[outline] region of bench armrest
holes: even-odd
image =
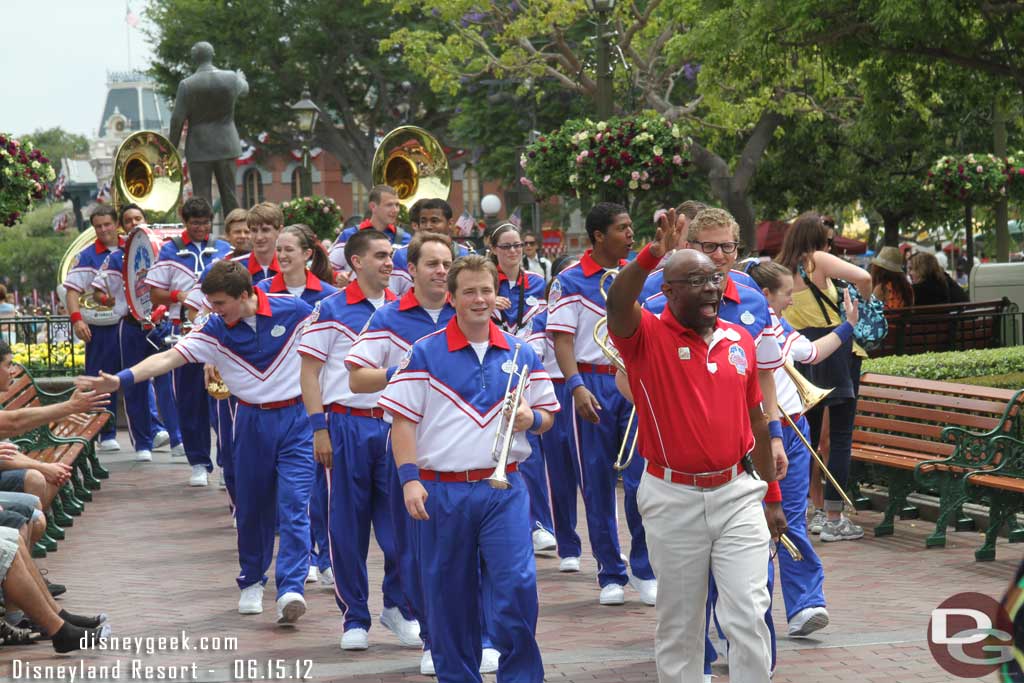
[[[1024,451],[1024,442],[1013,437],[1005,435],[1001,435],[993,438],[991,441],[993,453],[999,452],[1000,449],[997,442],[1002,441],[1008,442],[1004,450],[1003,456],[995,467],[970,472],[965,475],[964,480],[966,482],[974,475],[1005,474],[1015,459],[1017,454],[1015,451]],[[1006,476],[1018,476],[1012,472]]]

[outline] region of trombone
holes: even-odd
[[[510,488],[506,470],[515,435],[514,429],[515,415],[525,390],[527,378],[529,371],[529,365],[525,362],[520,370],[517,364],[518,357],[522,344],[516,343],[505,393],[505,404],[498,416],[498,423],[492,448],[492,457],[496,462],[495,470],[487,480],[490,486],[497,489],[506,489]],[[518,376],[518,383],[513,392],[512,388],[512,380],[514,376]]]
[[[607,315],[598,320],[593,331],[593,339],[604,355],[616,368],[626,374],[626,368],[617,350],[609,342],[607,328]],[[617,471],[622,471],[630,465],[635,453],[637,442],[637,433],[630,440],[629,435],[636,420],[636,409],[634,404],[631,410],[626,427],[626,434],[620,446],[613,468]],[[599,290],[603,298],[607,302],[607,293],[605,289],[605,282],[619,273],[617,269],[609,269],[602,276],[599,282]],[[627,455],[627,443],[629,443],[629,447]]]
[[[791,358],[787,356],[783,367],[796,388],[806,413],[831,393],[833,389],[823,389],[816,386],[804,377],[795,367]],[[857,514],[858,511],[844,490],[838,483],[822,459],[797,427],[792,419],[781,407],[779,411],[785,421],[796,434],[815,460],[824,475],[842,497],[844,501],[851,509],[851,514]]]

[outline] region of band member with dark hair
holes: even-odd
[[[419,224],[414,223],[414,227],[420,231],[427,231],[445,235],[454,239],[451,207],[446,200],[432,198],[420,200],[416,204],[419,210]],[[412,278],[408,270],[408,245],[396,246],[392,254],[394,266],[389,287],[399,298],[412,287]],[[455,242],[456,258],[472,253],[464,246]]]
[[[86,343],[85,366],[87,373],[116,372],[120,367],[117,319],[112,320],[106,325],[88,324],[84,321],[80,308],[80,298],[90,290],[99,270],[113,251],[124,246],[124,239],[119,235],[116,211],[110,205],[99,205],[88,218],[97,236],[96,242],[85,247],[75,258],[63,283],[67,293],[66,304],[75,336]],[[120,447],[116,439],[116,419],[110,419],[104,427],[99,437],[98,451],[118,451]],[[116,394],[111,396],[110,405],[116,407],[118,398]]]
[[[657,237],[614,279],[607,302],[609,332],[624,361],[639,420],[640,449],[647,461],[637,500],[650,544],[652,561],[662,584],[657,603],[656,658],[660,681],[700,681],[704,673],[703,643],[708,578],[713,571],[719,592],[717,617],[729,641],[730,676],[738,681],[768,683],[770,676],[770,635],[764,616],[770,605],[767,583],[769,541],[786,530],[757,374],[753,340],[743,328],[717,319],[725,277],[708,256],[689,249],[676,252],[665,267],[662,289],[668,305],[659,318],[636,303],[648,274],[676,244],[678,227],[674,210],[660,221]],[[681,405],[678,396],[700,397]]]
[[[181,305],[187,298],[204,269],[210,264],[224,257],[230,250],[230,244],[221,240],[211,239],[213,212],[208,202],[200,197],[192,197],[182,204],[181,212],[185,227],[181,235],[164,244],[160,251],[157,262],[149,271],[145,281],[150,287],[151,300],[155,306],[166,305],[175,327],[179,330],[183,316]],[[208,485],[208,473],[214,468],[210,456],[210,415],[203,367],[183,363],[175,372],[173,385],[185,454],[192,469],[190,486],[204,486]]]
[[[542,433],[552,425],[552,413],[559,408],[551,383],[533,349],[513,336],[502,332],[490,321],[497,295],[498,276],[495,267],[484,257],[473,255],[455,261],[448,276],[448,289],[457,312],[444,329],[415,343],[379,401],[391,418],[394,455],[407,513],[414,521],[411,526],[431,634],[434,665],[440,683],[482,682],[478,669],[481,661],[480,596],[483,585],[494,615],[491,638],[499,653],[498,680],[543,681],[543,666],[535,635],[538,610],[535,567],[530,539],[528,493],[517,471],[519,462],[530,455],[530,447],[522,432]],[[511,438],[507,466],[495,468],[491,444]],[[482,482],[493,472],[511,485],[506,488],[487,486]],[[522,388],[520,403],[510,406],[508,395]],[[458,600],[451,600],[450,587],[459,586]],[[520,381],[522,366],[528,372]],[[462,410],[452,410],[453,400]]]
[[[79,377],[79,387],[108,391],[124,388],[190,363],[208,363],[216,366],[239,406],[235,418],[236,511],[240,572],[237,582],[242,591],[238,608],[241,614],[261,614],[266,573],[274,557],[275,524],[281,537],[276,561],[277,611],[279,625],[293,624],[305,611],[304,584],[308,568],[310,537],[308,507],[314,472],[311,429],[301,400],[299,383],[300,357],[296,351],[304,324],[313,308],[300,299],[289,295],[268,294],[253,288],[248,270],[237,261],[221,260],[210,268],[202,287],[214,313],[204,320],[200,317],[190,333],[173,347],[113,376],[103,372],[99,377]]]
[[[359,225],[344,229],[329,250],[329,254],[332,266],[336,272],[346,273],[348,266],[344,259],[344,246],[348,239],[359,230],[375,229],[385,234],[394,245],[402,245],[410,243],[411,235],[406,231],[395,226],[401,207],[396,190],[388,185],[381,184],[371,188],[368,200],[370,217],[363,221]]]
[[[628,583],[636,588],[645,604],[654,605],[658,584],[648,558],[642,520],[636,508],[636,491],[643,468],[643,459],[636,456],[623,472],[626,518],[632,539],[629,560],[629,574],[620,554],[615,486],[619,474],[612,467],[621,442],[626,438],[630,406],[615,386],[615,370],[593,339],[593,327],[604,314],[604,298],[600,290],[601,281],[607,271],[624,265],[633,241],[632,222],[626,208],[618,204],[603,202],[594,206],[587,216],[586,227],[592,248],[583,254],[579,264],[566,269],[557,277],[549,292],[547,329],[552,333],[557,361],[565,379],[567,401],[571,397],[576,420],[572,445],[580,470],[580,486],[585,504],[591,548],[598,565],[598,579],[601,590],[599,601],[601,605],[619,605],[624,603],[624,587]]]
[[[391,272],[391,244],[382,232],[366,229],[353,235],[345,245],[347,260],[356,277],[343,291],[318,302],[298,350],[303,359],[301,380],[304,399],[314,433],[314,453],[318,463],[317,478],[327,477],[329,529],[331,538],[328,570],[334,576],[337,603],[342,612],[344,632],[340,644],[343,650],[366,650],[371,619],[367,604],[369,590],[366,564],[371,525],[384,555],[383,603],[381,624],[394,632],[404,646],[419,646],[419,625],[408,608],[400,583],[392,519],[388,501],[390,478],[394,476],[387,450],[388,427],[377,404],[380,392],[358,394],[351,391],[345,358],[354,341],[377,310],[396,297],[386,288]]]

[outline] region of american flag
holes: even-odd
[[[54,232],[61,233],[65,232],[68,226],[68,222],[69,220],[67,212],[62,211],[55,216],[52,225]]]
[[[67,179],[63,171],[58,178],[55,184],[53,192],[55,198],[60,198],[62,195],[65,188]]]
[[[459,235],[463,237],[471,236],[475,222],[472,216],[469,212],[464,210],[461,216],[457,220],[455,224],[459,231]]]
[[[508,217],[508,222],[520,229],[522,222],[521,210],[518,206],[513,213]]]
[[[111,185],[110,181],[106,181],[100,188],[96,198],[97,203],[106,203],[110,201],[111,197]]]
[[[126,10],[125,21],[127,25],[133,28],[137,28],[140,21],[139,16],[132,11],[129,4],[126,2]]]

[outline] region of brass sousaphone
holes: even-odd
[[[374,185],[385,184],[395,189],[400,203],[407,209],[420,199],[432,198],[447,199],[451,190],[452,176],[448,160],[441,143],[427,131],[417,126],[402,126],[392,130],[382,139],[375,152],[371,165],[372,181]]]

